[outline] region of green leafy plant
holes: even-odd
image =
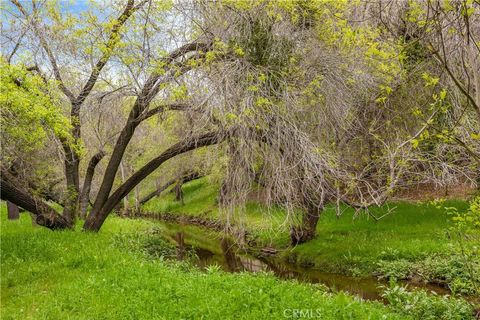
[[[27,70],[22,66],[9,64],[2,58],[0,61],[0,105],[2,106],[0,116],[0,124],[2,128],[2,140],[8,143],[8,147],[20,149],[26,152],[30,152],[41,147],[46,141],[47,136],[51,134],[55,135],[63,140],[73,142],[70,132],[71,125],[68,120],[63,114],[62,110],[54,92],[52,84],[43,80],[41,77]]]
[[[446,319],[444,320],[465,319],[474,319],[473,308],[467,301],[448,296],[438,296],[434,293],[429,293],[423,290],[408,291],[406,287],[396,285],[393,281],[390,287],[385,289],[382,295],[389,303],[389,307],[393,309],[394,311],[413,318],[414,319],[431,320]]]
[[[457,278],[453,282],[452,289],[462,292],[468,291],[468,293],[480,293],[480,249],[478,245],[480,238],[480,196],[476,195],[471,201],[467,210],[458,210],[456,207],[444,206],[442,200],[438,200],[433,203],[437,208],[443,208],[447,215],[451,217],[453,225],[449,230],[456,240],[458,245],[460,254],[456,264],[464,265],[466,272],[463,277]],[[455,267],[455,263],[451,266]]]
[[[467,294],[472,295],[476,294],[476,286],[474,281],[480,277],[480,264],[477,257],[473,255],[467,257],[460,253],[455,249],[445,253],[428,255],[422,259],[411,261],[403,258],[386,260],[378,260],[377,265],[376,273],[381,279],[408,280],[418,276],[422,281],[427,282],[442,283],[448,286],[452,293],[457,294]],[[464,264],[465,257],[470,263],[468,267]]]
[[[380,260],[377,264],[378,268],[377,269],[377,274],[379,274],[381,278],[400,280],[398,279],[407,279],[411,277],[412,271],[412,263],[407,260],[403,259],[395,260],[390,261],[384,260]]]

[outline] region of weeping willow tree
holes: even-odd
[[[382,205],[398,187],[409,185],[412,180],[423,181],[435,176],[434,170],[426,173],[425,167],[440,168],[446,163],[427,156],[426,150],[418,147],[419,141],[425,140],[433,126],[441,126],[448,98],[445,88],[432,84],[432,76],[409,72],[411,57],[406,53],[404,43],[388,35],[379,25],[365,23],[358,17],[362,7],[353,3],[336,1],[228,2],[198,5],[204,24],[217,36],[212,55],[218,55],[221,59],[212,59],[203,75],[205,105],[202,109],[206,121],[217,122],[228,132],[225,152],[227,159],[224,164],[225,176],[221,191],[223,213],[231,224],[241,224],[246,199],[254,183],[260,180],[269,205],[280,205],[287,210],[286,221],[291,227],[291,240],[293,245],[313,239],[320,214],[327,202],[344,203],[369,214],[368,208],[373,205]],[[476,173],[467,159],[467,165],[461,163],[449,177],[464,173],[471,182]],[[416,90],[420,97],[411,97],[412,90]]]

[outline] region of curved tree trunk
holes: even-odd
[[[87,210],[92,181],[97,164],[100,162],[105,155],[104,151],[100,151],[93,156],[90,161],[87,169],[82,190],[80,196],[80,215],[82,219],[85,219]]]
[[[15,183],[8,173],[3,170],[1,172],[0,190],[1,192],[1,198],[4,200],[9,201],[16,205],[25,209],[33,214],[35,218],[35,222],[39,225],[46,227],[53,230],[70,228],[71,226],[70,222],[58,213],[41,199],[36,198]]]
[[[135,102],[129,114],[128,119],[117,140],[109,161],[98,193],[92,209],[91,215],[96,216],[100,216],[104,214],[100,212],[106,204],[109,198],[118,169],[126,149],[138,125],[144,120],[162,110],[162,108],[155,108],[146,113],[150,103],[158,93],[161,87],[157,84],[162,75],[154,71],[147,80],[141,92]],[[187,53],[199,50],[204,52],[210,49],[210,44],[206,44],[193,42],[186,44],[170,53],[168,57],[165,58],[165,62],[170,63]],[[185,72],[191,67],[189,67],[182,72]]]
[[[144,205],[146,203],[156,196],[158,196],[169,187],[175,183],[178,180],[174,179],[172,180],[171,180],[166,183],[140,200],[140,206]]]
[[[169,148],[160,155],[148,163],[135,173],[112,194],[105,202],[100,211],[95,212],[93,211],[88,217],[84,225],[84,230],[93,231],[98,231],[109,214],[120,201],[142,181],[162,164],[168,160],[180,154],[205,146],[216,144],[220,142],[221,138],[217,132],[212,132],[196,137],[192,137],[176,144]]]

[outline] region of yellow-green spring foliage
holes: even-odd
[[[2,140],[5,146],[13,146],[19,151],[29,152],[39,148],[45,141],[49,133],[66,140],[70,140],[70,125],[68,120],[62,113],[60,108],[51,95],[50,85],[44,82],[42,78],[28,71],[22,66],[8,64],[4,60],[0,60],[0,72],[1,76],[0,89],[0,124],[2,128]]]

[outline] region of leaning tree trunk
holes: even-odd
[[[176,181],[176,179],[174,179],[169,181],[152,192],[140,200],[140,206],[142,206],[143,205],[156,196],[158,196],[169,187],[175,183]]]
[[[53,230],[58,229],[65,229],[71,227],[71,223],[42,200],[34,197],[21,187],[17,185],[9,173],[2,169],[1,172],[0,191],[2,199],[10,202],[32,213],[34,216],[36,224],[46,227]]]
[[[292,245],[296,245],[307,242],[311,240],[315,237],[317,224],[321,213],[323,209],[323,205],[319,205],[309,204],[302,217],[302,222],[300,226],[292,227],[290,234],[291,242]]]
[[[83,186],[82,191],[80,195],[80,217],[85,220],[86,216],[87,210],[90,193],[91,187],[92,182],[96,166],[106,154],[102,150],[94,155],[91,159],[87,168]]]
[[[111,196],[112,187],[120,164],[131,139],[138,125],[144,120],[156,113],[145,113],[151,102],[158,93],[161,87],[158,82],[162,74],[154,71],[147,80],[143,88],[134,103],[128,117],[127,122],[118,137],[105,171],[104,176],[91,211],[91,217],[96,216],[99,222],[95,223],[103,223],[101,216],[108,215],[108,213],[102,212],[104,207],[111,207],[107,202]],[[200,50],[204,52],[210,50],[210,44],[203,44],[194,42],[185,45],[175,50],[164,59],[169,63],[182,56],[190,52]],[[86,225],[88,229],[92,228],[93,221],[89,221]],[[149,111],[156,111],[155,108]]]
[[[13,203],[9,201],[7,201],[7,209],[8,219],[11,220],[15,220],[19,219],[19,210],[18,206]]]
[[[180,154],[202,147],[212,145],[219,143],[222,139],[217,132],[211,132],[200,136],[187,139],[176,144],[167,149],[160,155],[149,162],[136,172],[114,192],[107,198],[104,204],[99,211],[92,211],[85,222],[83,229],[89,231],[97,231],[100,229],[108,215],[119,202],[142,181],[162,164],[168,160]]]
[[[98,193],[91,211],[90,216],[100,217],[100,212],[108,199],[116,176],[124,155],[126,149],[134,133],[136,128],[140,122],[136,119],[139,118],[146,106],[144,102],[137,99],[130,113],[126,125],[120,133],[106,168]],[[88,219],[86,224],[88,229],[92,228],[93,221]]]

